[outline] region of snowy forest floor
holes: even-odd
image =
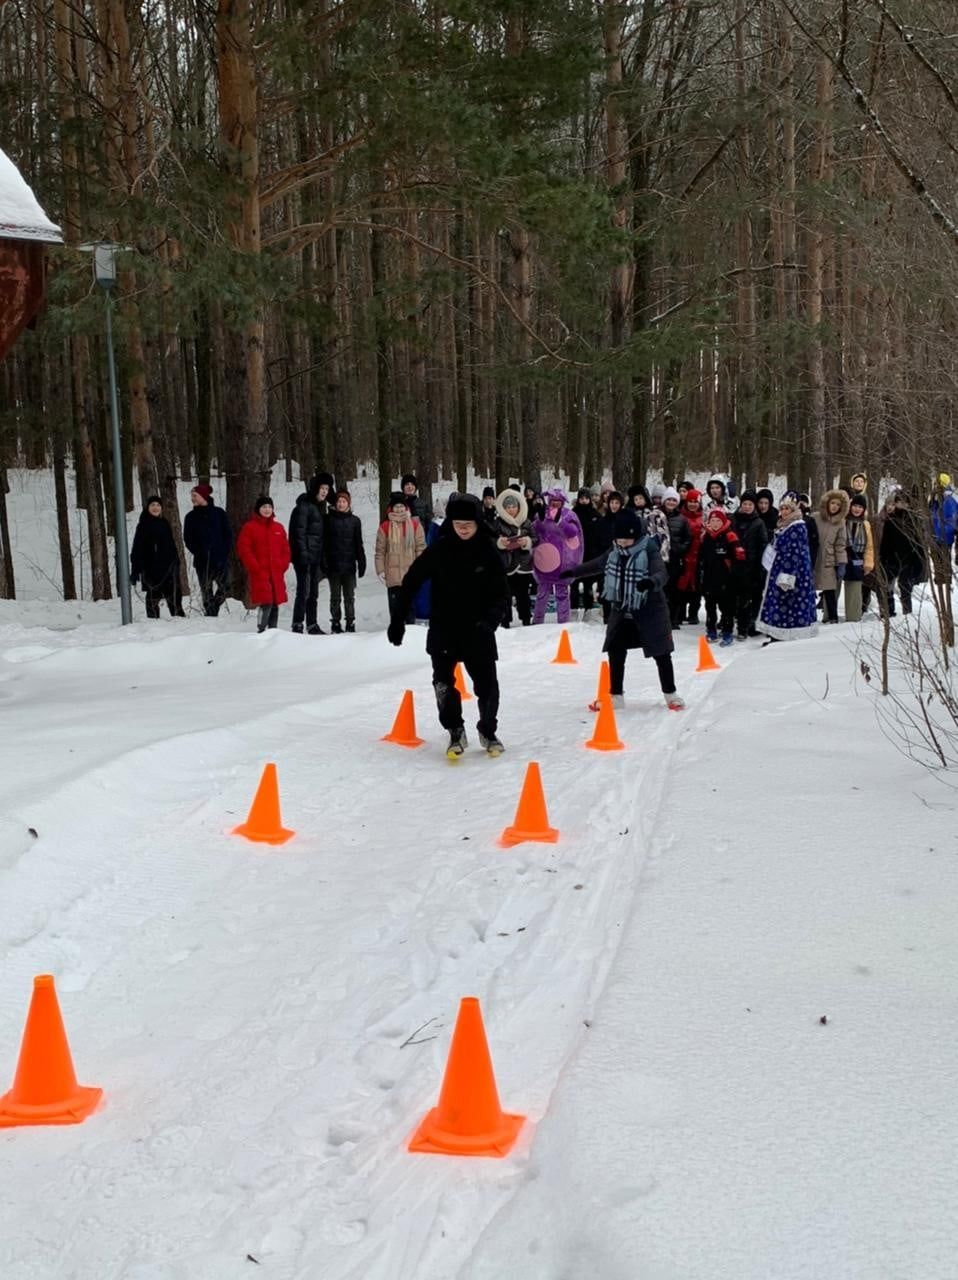
[[[556,626],[501,633],[504,757],[445,762],[419,627],[398,652],[376,631],[327,639],[253,633],[240,616],[115,627],[115,606],[0,604],[0,1092],[11,1080],[33,974],[55,973],[80,1081],[105,1088],[103,1107],[81,1126],[0,1133],[0,1276],[25,1280],[321,1280],[952,1280],[958,1235],[954,1193],[958,850],[955,796],[883,739],[856,676],[856,626],[839,626],[805,643],[720,650],[721,672],[693,675],[698,628],[677,635],[676,669],[687,712],[665,711],[650,663],[630,657],[620,754],[586,752],[602,628],[571,627],[578,667],[553,667]],[[514,1152],[501,1162],[407,1155],[406,1141],[436,1096],[460,996],[480,996],[504,1107],[530,1117]],[[539,760],[559,845],[499,849],[529,759]],[[243,818],[265,760],[278,764],[285,822],[298,836],[277,850],[226,835]],[[415,691],[423,748],[413,753],[382,743],[405,687]]]

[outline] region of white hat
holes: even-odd
[[[663,497],[663,502],[672,499],[677,501],[680,500],[680,495],[675,487],[670,486],[665,489]]]

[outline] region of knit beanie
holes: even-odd
[[[592,495],[591,490],[587,487],[583,486],[578,489],[577,499],[587,498],[591,500]]]
[[[685,497],[685,502],[688,503],[694,503],[693,502],[701,504],[701,492],[693,487],[688,490]]]
[[[757,504],[758,493],[753,489],[745,489],[740,496],[740,504],[747,501],[751,502],[753,505]]]
[[[408,499],[406,495],[400,491],[396,491],[391,493],[387,507],[387,511],[392,510],[395,506],[400,505],[408,507]]]
[[[653,485],[651,492],[651,497],[654,499],[664,500],[664,496],[666,492],[666,486],[660,483]]]
[[[160,504],[162,507],[162,500],[160,495],[154,494],[148,496],[145,501],[143,509],[146,510],[154,503]]]
[[[418,489],[418,481],[415,475],[411,473],[407,473],[401,477],[401,488],[405,488],[406,484],[411,484]]]
[[[262,494],[256,499],[253,510],[259,515],[260,510],[264,505],[268,505],[272,508],[274,507],[273,500],[269,495]]]
[[[855,508],[860,508],[863,515],[867,509],[867,499],[862,495],[856,495],[851,498],[849,505],[849,513]]]
[[[490,486],[484,486],[482,494],[483,499],[488,498],[495,498],[496,496],[495,489]]]
[[[663,502],[671,500],[679,501],[680,497],[678,490],[674,487],[670,486],[665,488],[662,500]]]
[[[335,494],[337,502],[341,498],[345,498],[351,506],[351,496],[348,490],[341,489]]]
[[[196,493],[208,503],[213,497],[213,490],[211,485],[203,483],[194,486],[192,492]]]
[[[643,518],[635,508],[626,508],[615,514],[613,528],[613,536],[616,540],[629,538],[638,540],[645,535],[646,530]]]

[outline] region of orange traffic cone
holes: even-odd
[[[551,663],[555,665],[576,665],[577,661],[574,657],[572,652],[570,638],[567,630],[563,629],[560,635],[556,656]]]
[[[463,702],[472,700],[473,695],[468,689],[465,680],[461,663],[457,663],[455,670],[455,686]]]
[[[618,737],[615,714],[610,694],[600,699],[599,710],[592,738],[585,744],[588,749],[606,751],[621,750],[625,746]]]
[[[423,740],[417,736],[413,694],[409,689],[404,694],[392,730],[381,739],[407,748],[415,748],[423,744]]]
[[[589,710],[595,712],[599,711],[603,698],[610,696],[611,691],[609,663],[606,659],[601,662],[600,668],[597,693],[595,701],[589,704]]]
[[[557,843],[560,831],[550,827],[539,766],[533,762],[528,765],[513,825],[506,828],[498,841],[503,848],[526,842]]]
[[[701,672],[721,669],[712,652],[707,637],[701,636],[699,640],[698,664],[696,668],[696,672]]]
[[[101,1088],[80,1086],[77,1082],[52,975],[36,976],[12,1089],[0,1098],[0,1128],[22,1126],[80,1123],[92,1113],[102,1096]]]
[[[233,829],[232,834],[242,836],[253,842],[279,845],[288,841],[296,832],[282,827],[277,772],[275,763],[268,763],[264,767],[258,788],[245,823]]]
[[[502,1157],[510,1151],[526,1118],[502,1112],[478,998],[466,997],[461,1000],[438,1103],[424,1118],[409,1144],[408,1151],[426,1153]]]

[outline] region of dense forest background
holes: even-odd
[[[53,467],[65,526],[68,464],[76,466],[76,499],[88,518],[94,598],[109,597],[110,464],[102,303],[78,244],[103,237],[131,247],[123,257],[116,318],[131,502],[157,490],[175,517],[175,479],[225,474],[231,517],[238,522],[280,458],[307,471],[322,464],[346,482],[367,462],[377,466],[384,493],[401,469],[465,485],[466,471],[536,482],[543,467],[567,471],[574,486],[610,472],[621,486],[657,468],[669,481],[686,469],[715,468],[755,480],[773,471],[814,492],[849,470],[924,475],[952,458],[958,347],[958,6],[950,0],[212,0],[8,0],[0,5],[0,141],[64,232],[66,247],[51,252],[48,308],[0,366],[0,463]],[[65,595],[72,594],[69,537],[61,539]]]

